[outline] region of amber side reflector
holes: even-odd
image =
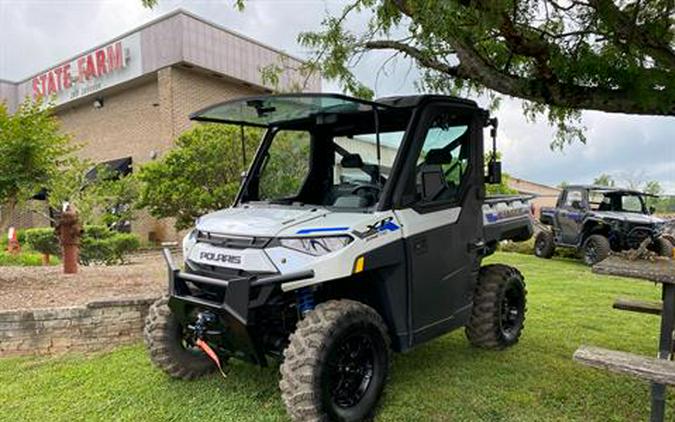
[[[359,273],[363,271],[364,267],[364,257],[362,256],[358,258],[357,257],[354,268],[354,273]]]

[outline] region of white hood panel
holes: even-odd
[[[301,223],[318,218],[327,213],[326,210],[314,208],[300,209],[276,207],[252,207],[246,206],[226,209],[207,214],[197,221],[196,228],[201,231],[228,235],[243,236],[273,237],[283,230]]]

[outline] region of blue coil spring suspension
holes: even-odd
[[[298,309],[301,315],[305,315],[307,313],[311,311],[315,308],[315,303],[313,294],[312,290],[308,287],[304,287],[297,290],[296,294],[298,303]]]

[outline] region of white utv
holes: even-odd
[[[169,272],[169,294],[151,306],[145,329],[145,339],[153,362],[174,378],[192,379],[215,369],[212,359],[225,363],[232,356],[260,365],[281,360],[280,390],[289,415],[296,421],[321,420],[357,421],[371,416],[387,378],[391,350],[401,352],[463,326],[469,340],[475,346],[500,349],[518,342],[525,316],[526,288],[519,270],[500,264],[481,266],[482,259],[493,252],[501,239],[524,240],[533,235],[529,199],[517,196],[486,198],[485,183],[499,183],[501,164],[492,159],[485,174],[483,130],[492,125],[493,149],[497,122],[471,100],[431,95],[386,98],[373,102],[332,94],[286,94],[243,99],[218,104],[192,114],[192,120],[266,128],[265,133],[232,207],[200,217],[183,242],[184,269],[178,269],[165,249]]]

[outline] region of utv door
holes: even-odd
[[[579,189],[569,189],[566,193],[564,200],[557,212],[557,221],[560,232],[561,241],[565,244],[576,244],[579,237],[584,211],[584,202],[583,191]]]
[[[395,211],[401,224],[407,252],[410,305],[409,323],[412,329],[411,344],[418,344],[466,323],[471,311],[473,291],[480,263],[476,247],[481,241],[483,180],[482,141],[482,118],[474,108],[453,106],[429,105],[424,110],[407,153],[400,181],[399,192],[405,205]]]

